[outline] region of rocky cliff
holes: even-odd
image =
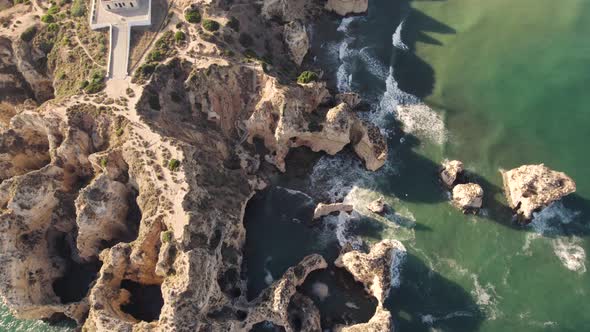
[[[177,57],[160,63],[137,84],[126,81],[127,91],[107,86],[108,92],[93,95],[82,93],[45,102],[49,75],[37,77],[21,62],[13,41],[0,44],[9,59],[1,64],[15,73],[5,79],[13,84],[10,91],[23,91],[14,103],[33,97],[41,103],[40,107],[3,113],[0,131],[0,295],[15,317],[27,319],[73,319],[86,331],[245,331],[261,321],[270,321],[288,330],[316,331],[321,328],[319,313],[312,300],[297,291],[310,272],[327,267],[324,259],[317,254],[306,257],[252,301],[247,301],[242,252],[246,235],[242,220],[247,202],[257,190],[263,189],[274,166],[283,172],[286,168],[285,159],[291,148],[304,146],[333,155],[349,145],[372,171],[382,167],[387,157],[387,144],[377,127],[358,119],[353,110],[359,96],[333,96],[322,81],[301,85],[272,70],[253,60],[217,54],[218,48],[200,43],[215,38],[193,39],[188,44],[175,44]],[[305,22],[320,7],[313,1],[265,1],[261,13],[268,18],[282,17],[283,40],[294,63],[301,64],[309,46]],[[222,2],[209,2],[204,16],[222,15]],[[65,46],[56,57],[66,56],[69,51]],[[383,264],[393,263],[386,252]],[[243,20],[243,30],[254,24]],[[262,142],[264,149],[255,147],[256,141]]]

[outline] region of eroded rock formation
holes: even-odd
[[[368,9],[368,0],[328,0],[326,7],[327,10],[335,12],[339,15],[344,16],[351,14],[360,14],[365,13]]]
[[[526,165],[507,171],[502,172],[505,194],[510,207],[517,213],[518,217],[526,221],[531,220],[533,212],[540,210],[557,200],[576,191],[576,185],[574,181],[564,173],[552,170],[543,164],[537,165]]]
[[[329,204],[319,203],[316,207],[314,211],[313,220],[317,219],[335,212],[345,212],[349,213],[353,211],[353,205],[342,203],[335,203]]]
[[[406,250],[404,246],[399,241],[393,240],[383,240],[372,247],[369,253],[364,253],[356,250],[342,253],[335,262],[336,266],[342,267],[349,271],[357,281],[362,283],[369,294],[376,298],[378,302],[378,306],[374,315],[369,322],[341,328],[341,331],[393,331],[393,324],[391,318],[391,313],[384,307],[384,303],[388,296],[391,288],[398,282],[395,267],[405,258]]]
[[[454,187],[452,191],[452,200],[454,205],[465,213],[476,212],[482,207],[484,191],[478,184],[472,183],[465,184],[459,184]]]
[[[367,209],[372,212],[378,214],[382,215],[387,212],[388,207],[384,200],[384,196],[379,198],[371,202],[367,205]]]
[[[292,59],[297,65],[301,65],[302,62],[309,49],[309,39],[306,28],[300,21],[292,21],[284,26],[284,33],[283,31],[284,40],[289,50],[289,53]]]
[[[269,321],[277,325],[284,327],[286,332],[297,331],[290,322],[288,308],[292,299],[297,292],[296,288],[304,282],[308,274],[316,270],[326,268],[328,263],[319,255],[311,255],[306,257],[297,265],[288,269],[282,277],[270,286],[251,303],[249,304],[250,310],[247,318],[242,325],[242,330],[248,331],[257,323],[265,321]],[[320,318],[315,315],[317,311],[307,299],[299,293],[297,305],[301,306],[310,307],[312,315],[305,314],[303,318],[315,326]],[[308,326],[305,328],[313,328],[313,326]]]
[[[440,178],[443,183],[447,188],[452,189],[456,183],[458,179],[462,174],[464,170],[463,162],[456,160],[446,160],[442,162],[442,167],[440,173]]]

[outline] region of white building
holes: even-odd
[[[128,10],[132,9],[136,9],[139,7],[138,0],[100,0],[101,3],[103,7],[107,10],[115,12]]]

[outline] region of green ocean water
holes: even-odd
[[[362,206],[383,194],[396,213],[384,219],[365,213],[352,219],[349,231],[373,242],[388,237],[401,240],[409,251],[400,273],[401,284],[392,291],[388,303],[399,331],[590,331],[590,279],[587,272],[588,226],[590,189],[588,143],[590,136],[590,93],[586,92],[590,77],[590,1],[488,0],[407,1],[373,0],[368,15],[343,20],[331,16],[313,27],[312,51],[317,65],[339,90],[360,92],[373,110],[364,116],[378,124],[389,136],[390,158],[386,168],[372,175],[362,169],[351,154],[320,158],[308,176],[288,174],[276,180],[276,186],[254,202],[246,221],[248,232],[247,249],[249,285],[254,294],[265,286],[263,275],[278,276],[307,253],[321,252],[329,258],[335,244],[323,235],[335,227],[301,223],[297,213],[283,209],[294,204],[292,199],[280,199],[276,191],[284,187],[310,194],[316,202],[336,197]],[[503,195],[499,170],[542,162],[573,177],[578,185],[577,193],[552,206],[526,227],[515,225]],[[486,193],[484,210],[477,216],[464,216],[448,203],[448,196],[437,181],[437,166],[445,158],[462,160]],[[433,108],[431,113],[408,115],[419,130],[409,133],[400,132],[401,123],[392,116],[396,104],[421,102]],[[341,302],[342,284],[325,282],[337,297],[323,299],[308,292],[324,312]],[[313,276],[302,288],[308,290],[321,278]],[[364,302],[359,311],[372,311],[373,307]],[[344,308],[346,315],[359,312]]]

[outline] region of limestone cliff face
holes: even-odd
[[[514,209],[518,216],[526,221],[531,219],[534,212],[542,209],[557,200],[576,191],[576,186],[574,181],[564,173],[555,171],[550,169],[541,163],[540,165],[525,165],[508,171],[502,172],[506,197],[511,208]]]
[[[305,56],[309,50],[310,44],[309,39],[305,25],[299,21],[292,21],[284,26],[284,30],[283,34],[285,43],[288,47],[289,53],[292,59],[297,65],[301,65]]]
[[[351,14],[358,14],[365,13],[368,9],[368,0],[328,0],[326,7],[327,10],[332,11],[342,16],[345,16]]]
[[[45,101],[53,97],[53,93],[52,78],[35,64],[37,60],[43,57],[43,53],[32,47],[19,39],[15,36],[14,41],[8,38],[0,36],[0,74],[0,101],[4,101],[13,104],[23,103],[28,98],[34,99],[39,102]]]
[[[265,145],[273,154],[265,158],[272,162],[281,170],[285,170],[285,158],[291,148],[305,146],[315,151],[322,151],[333,155],[341,150],[350,143],[360,158],[364,160],[368,169],[375,170],[383,165],[387,157],[387,148],[385,140],[377,128],[357,118],[349,106],[344,103],[334,106],[330,105],[332,98],[324,83],[297,84],[283,85],[275,78],[246,66],[235,66],[225,65],[196,70],[189,75],[184,85],[187,91],[191,112],[199,112],[210,121],[219,123],[224,134],[247,138],[251,144],[256,137],[262,139]]]
[[[0,233],[1,252],[0,277],[0,292],[11,310],[18,318],[49,318],[59,312],[80,322],[84,319],[87,309],[87,302],[84,295],[78,296],[75,286],[67,285],[67,276],[76,263],[73,256],[66,254],[75,236],[75,225],[74,201],[80,179],[87,172],[78,161],[85,158],[97,148],[91,142],[90,136],[95,134],[98,140],[104,139],[98,133],[91,133],[94,119],[73,111],[62,111],[45,110],[44,114],[21,113],[11,120],[11,128],[3,133],[3,137],[16,133],[21,139],[22,151],[32,151],[51,156],[50,164],[44,156],[40,164],[30,164],[13,172],[13,177],[2,182],[0,186],[0,223],[3,229]],[[3,145],[2,152],[10,154],[10,146]],[[73,150],[77,151],[76,159],[68,153]],[[62,284],[71,287],[69,291],[63,291]],[[77,147],[67,147],[72,143]],[[38,141],[45,142],[39,146]],[[73,137],[80,140],[74,142]]]

